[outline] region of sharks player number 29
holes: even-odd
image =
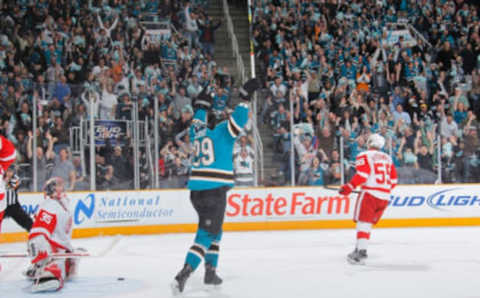
[[[246,101],[237,105],[228,119],[213,126],[207,123],[208,110],[211,106],[212,99],[204,89],[194,101],[195,113],[190,130],[190,136],[195,155],[192,164],[191,174],[188,183],[190,191],[190,200],[199,218],[198,227],[194,243],[188,250],[183,269],[175,276],[172,286],[175,295],[183,291],[187,280],[203,260],[205,264],[204,284],[209,285],[218,285],[223,282],[216,272],[218,261],[219,247],[222,236],[222,229],[226,207],[226,196],[229,189],[234,186],[233,161],[233,148],[236,137],[240,134],[247,122],[249,112],[248,103],[254,91],[259,88],[258,80],[252,79],[245,84],[240,90],[240,97]]]
[[[197,168],[201,166],[201,165],[206,166],[210,166],[215,160],[215,155],[213,143],[212,139],[208,137],[205,137],[200,140],[196,139],[193,143],[195,156],[192,165]]]

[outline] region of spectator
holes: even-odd
[[[37,144],[36,152],[37,156],[37,166],[36,170],[37,180],[37,186],[31,185],[31,190],[34,191],[34,190],[39,191],[43,189],[45,183],[50,176],[50,172],[51,168],[49,166],[50,162],[54,160],[53,145],[55,140],[47,131],[46,137],[48,141],[47,149],[45,154],[43,147]],[[28,134],[27,157],[31,162],[33,158],[33,134],[29,130]]]
[[[54,151],[58,153],[60,149],[63,148],[67,147],[69,144],[69,132],[64,126],[64,122],[62,118],[63,117],[56,117],[55,120],[55,125],[51,130],[51,134],[55,139]]]
[[[191,107],[191,98],[190,98],[186,95],[186,91],[185,87],[181,86],[177,93],[176,93],[174,88],[173,92],[174,97],[175,96],[173,103],[173,110],[175,119],[179,119],[181,115],[181,112],[184,107],[188,105]]]
[[[60,78],[60,81],[56,84],[54,94],[53,92],[53,97],[57,99],[60,103],[61,104],[65,104],[66,98],[70,96],[71,95],[71,91],[70,86],[66,83],[66,78],[63,74]]]
[[[199,30],[197,20],[197,16],[192,10],[190,3],[187,2],[187,3],[184,10],[185,20],[186,20],[185,25],[186,35],[187,33],[188,49],[191,50],[192,46],[196,46],[198,43],[198,32]]]
[[[433,136],[430,132],[426,134],[427,139],[428,147],[422,143],[422,131],[417,131],[415,142],[414,153],[417,157],[417,160],[419,168],[431,171],[433,172],[434,168],[433,163],[434,143]]]
[[[116,119],[121,120],[131,120],[132,118],[133,103],[132,102],[129,94],[125,93],[121,95],[119,104],[117,106],[116,115]]]
[[[193,110],[191,106],[189,105],[185,105],[181,110],[181,117],[177,120],[175,121],[173,134],[176,135],[182,132],[187,130],[190,126],[193,115]]]
[[[54,156],[54,166],[52,170],[51,177],[60,177],[65,181],[66,185],[66,190],[71,191],[75,190],[76,177],[75,168],[69,157],[69,153],[67,148],[61,148],[58,155]]]
[[[101,182],[100,186],[99,184],[99,189],[104,190],[108,190],[117,189],[119,182],[119,181],[114,174],[114,167],[111,165],[107,165],[105,168],[105,172],[103,176],[99,179]]]
[[[371,75],[369,71],[368,70],[367,66],[363,65],[361,73],[360,73],[357,74],[356,83],[357,81],[357,87],[356,87],[358,91],[367,92],[369,92],[370,88]]]
[[[202,45],[203,52],[213,57],[214,53],[215,35],[215,31],[221,26],[222,22],[221,20],[217,20],[215,23],[211,17],[207,17],[204,21],[204,22],[199,24],[199,28],[201,32],[200,39],[200,41]]]
[[[441,136],[444,137],[448,138],[452,136],[457,136],[458,132],[458,127],[457,123],[453,120],[453,116],[451,113],[445,114],[444,110],[442,108],[441,112],[442,114],[440,130]]]
[[[217,119],[225,119],[226,117],[226,106],[227,108],[229,98],[227,94],[225,94],[224,89],[220,87],[219,86],[216,90],[213,100],[213,104],[212,108],[213,112]]]
[[[74,157],[72,162],[74,166],[75,174],[76,172],[75,185],[75,190],[88,190],[89,188],[89,181],[87,181],[87,179],[85,171],[84,171],[82,166],[80,157]]]
[[[117,96],[113,93],[113,89],[111,84],[110,83],[106,83],[106,79],[104,77],[102,84],[102,90],[101,99],[99,105],[99,113],[100,119],[105,120],[114,120],[115,118],[115,113],[116,107],[118,103]]]
[[[316,156],[312,161],[312,163],[308,185],[317,186],[321,186],[325,185],[324,180],[324,170],[321,165],[319,160]]]
[[[463,182],[472,182],[476,179],[478,172],[479,166],[477,153],[480,142],[478,136],[476,127],[465,127],[464,131],[465,137],[464,135],[463,160]]]
[[[235,185],[239,187],[243,187],[254,186],[254,155],[248,152],[247,147],[242,147],[238,155],[234,156],[234,165]]]
[[[410,125],[412,121],[411,122],[411,118],[409,114],[403,110],[403,106],[401,104],[397,104],[397,105],[394,111],[393,109],[392,111],[394,122],[397,122],[401,120],[407,125]]]

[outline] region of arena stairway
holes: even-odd
[[[207,12],[214,20],[223,19],[222,25],[217,29],[215,37],[216,39],[214,60],[216,61],[218,68],[227,66],[235,80],[235,86],[239,87],[241,84],[232,50],[231,41],[229,37],[223,9],[223,0],[211,0]],[[248,11],[247,10],[246,1],[230,1],[229,9],[238,43],[240,52],[245,66],[245,73],[247,78],[251,77],[250,56]],[[264,179],[267,184],[279,174],[279,163],[275,159],[273,148],[273,131],[269,126],[259,122],[258,127],[262,139],[264,152]],[[261,107],[263,99],[259,96],[259,107]],[[234,96],[232,104],[236,104],[237,98]],[[242,5],[236,5],[232,2],[242,2]]]

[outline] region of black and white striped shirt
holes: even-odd
[[[17,186],[17,184],[20,180],[20,179],[17,175],[13,175],[13,177],[8,181],[6,189],[6,198],[7,206],[15,205],[18,201]]]

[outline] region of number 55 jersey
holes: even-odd
[[[217,188],[225,186],[233,187],[234,183],[233,164],[233,148],[236,137],[240,134],[247,122],[249,110],[248,105],[244,103],[240,103],[236,107],[228,119],[217,124],[213,129],[209,129],[206,125],[206,111],[201,109],[196,112],[190,128],[190,139],[194,149],[194,154],[191,172],[188,183],[188,189],[197,191]]]
[[[356,173],[350,182],[355,186],[360,186],[363,192],[367,193],[379,199],[386,200],[390,200],[390,193],[397,183],[397,172],[390,156],[383,152],[375,150],[368,150],[359,154],[356,159]]]

